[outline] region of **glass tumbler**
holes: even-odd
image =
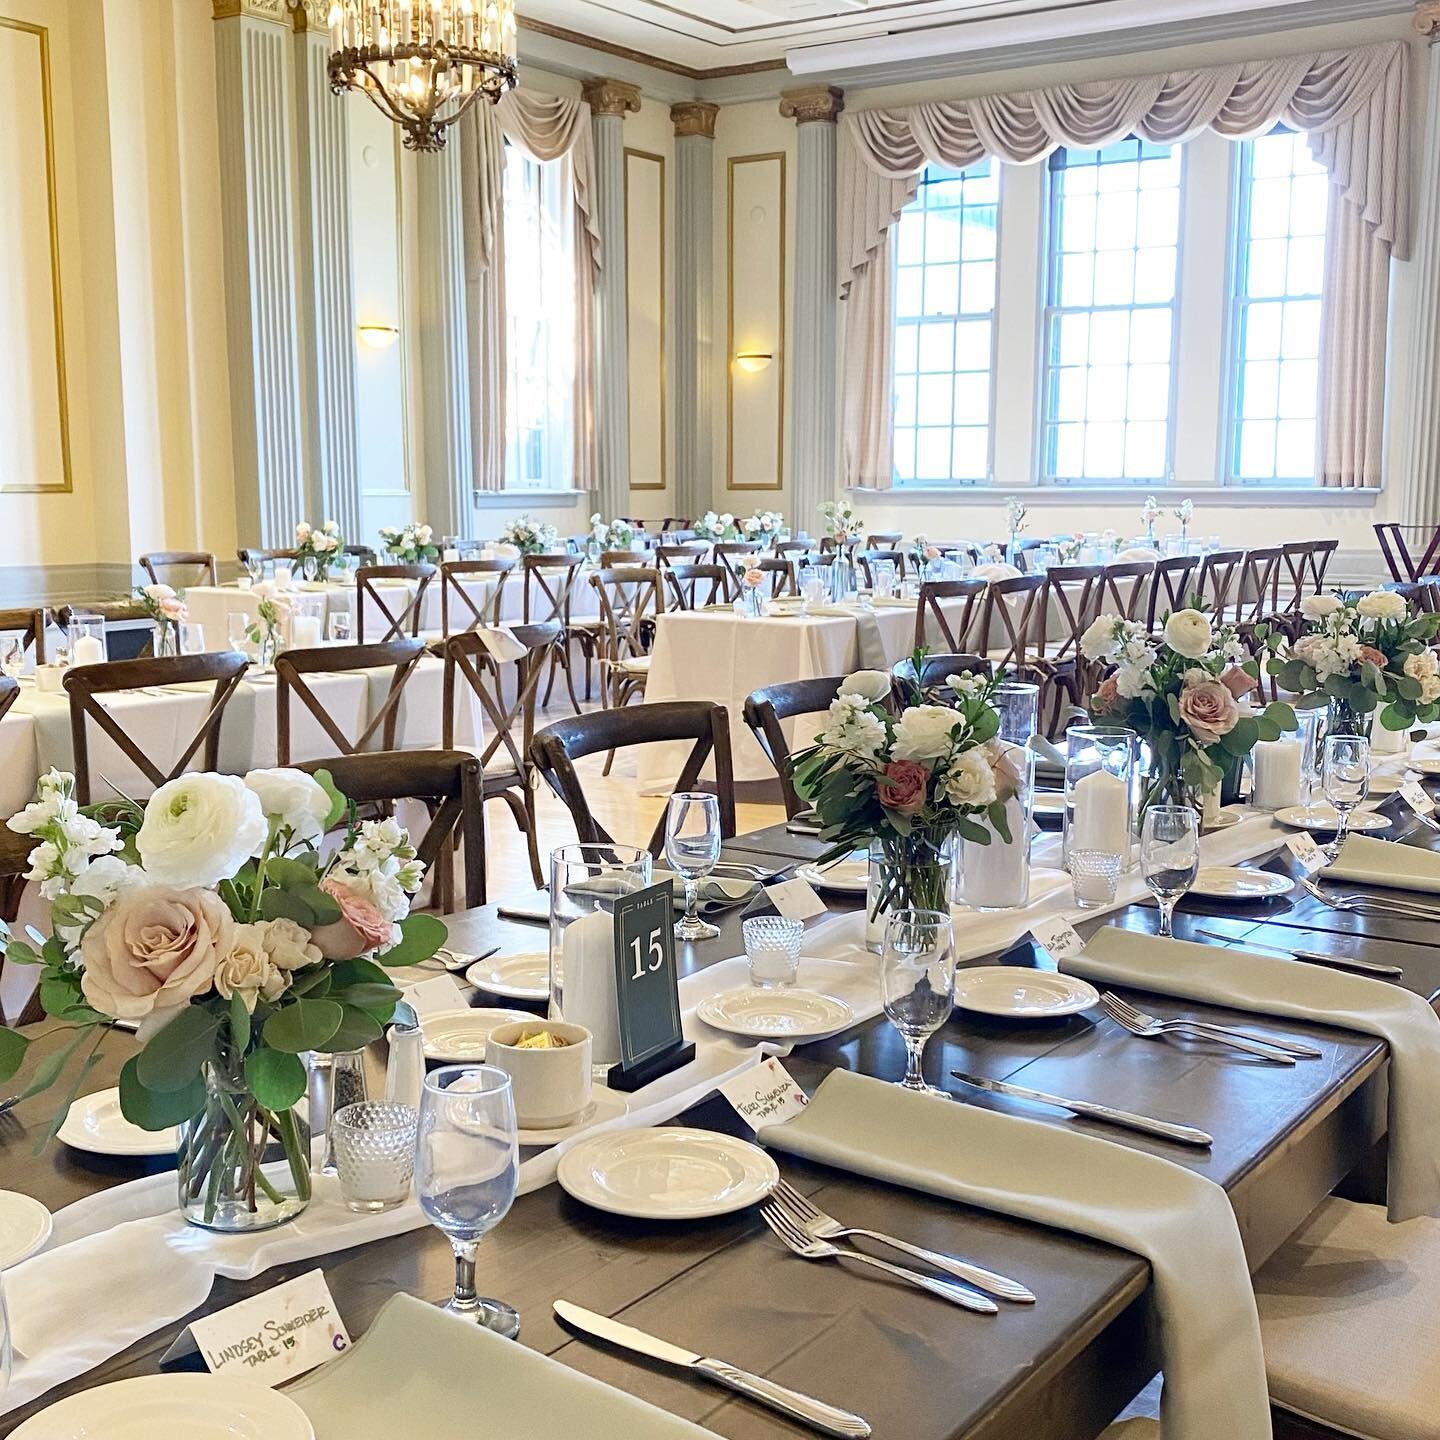
[[[348,1210],[365,1213],[381,1212],[397,1207],[409,1198],[414,1171],[417,1118],[416,1108],[402,1103],[368,1101],[346,1106],[334,1115],[332,1133],[342,1200]]]
[[[802,944],[803,926],[800,921],[779,916],[757,916],[742,921],[742,933],[748,964],[751,984],[758,988],[782,988],[796,984]]]

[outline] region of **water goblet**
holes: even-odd
[[[1141,842],[1141,863],[1144,882],[1156,897],[1160,913],[1159,936],[1172,936],[1172,917],[1176,903],[1194,884],[1199,868],[1199,818],[1192,806],[1153,806],[1145,813]]]
[[[953,1007],[956,961],[952,921],[946,912],[908,908],[891,913],[886,925],[881,968],[884,1013],[903,1038],[908,1053],[905,1077],[896,1084],[907,1091],[938,1095],[946,1093],[925,1083],[922,1073],[922,1054],[929,1037],[946,1023]]]
[[[23,641],[13,638],[9,638],[0,643],[0,668],[7,677],[18,679],[24,668],[25,658]]]
[[[328,632],[330,641],[337,643],[348,643],[352,636],[352,617],[348,612],[338,611],[329,615],[328,622]]]
[[[671,796],[666,816],[665,851],[668,865],[685,883],[686,906],[684,915],[675,927],[675,939],[689,941],[713,938],[719,934],[717,927],[699,918],[697,911],[699,882],[715,868],[720,856],[721,828],[717,796],[703,793],[678,793]]]
[[[494,1066],[445,1066],[425,1076],[418,1122],[415,1162],[415,1184],[422,1212],[451,1241],[456,1261],[454,1293],[443,1308],[511,1339],[519,1334],[520,1318],[511,1305],[476,1295],[475,1266],[479,1241],[508,1213],[516,1195],[519,1168],[516,1118],[510,1076]]]
[[[1322,767],[1322,788],[1325,796],[1337,812],[1336,834],[1333,842],[1323,848],[1327,861],[1333,863],[1339,857],[1348,833],[1352,812],[1369,794],[1370,742],[1365,736],[1331,735],[1325,739]]]

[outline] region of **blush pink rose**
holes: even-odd
[[[334,878],[327,878],[319,887],[335,899],[341,908],[341,919],[315,929],[311,934],[311,940],[326,960],[351,959],[390,945],[391,924],[373,903]]]
[[[1221,682],[1237,700],[1245,695],[1255,688],[1257,681],[1249,675],[1239,666],[1231,666],[1220,678]]]
[[[1113,675],[1102,680],[1095,694],[1095,707],[1099,711],[1108,713],[1116,709],[1119,702],[1118,684],[1116,679]]]
[[[1362,645],[1359,649],[1357,658],[1362,661],[1369,661],[1383,671],[1387,665],[1387,658],[1384,653],[1369,645]]]
[[[929,768],[913,760],[895,760],[887,764],[884,773],[877,779],[877,788],[880,801],[884,807],[902,814],[915,814],[924,808],[929,773]]]
[[[1198,742],[1203,746],[1215,744],[1235,727],[1240,717],[1240,711],[1235,697],[1227,687],[1217,679],[1207,679],[1182,688],[1178,703],[1180,716]]]

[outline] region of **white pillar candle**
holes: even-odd
[[[614,947],[614,922],[611,913],[596,911],[572,922],[563,933],[561,950],[563,986],[559,1018],[586,1028],[592,1033],[592,1063],[596,1065],[616,1063],[620,1059]]]
[[[1071,849],[1095,850],[1110,853],[1126,853],[1129,848],[1129,796],[1126,781],[1102,768],[1084,776],[1074,785],[1074,812],[1069,840]]]
[[[982,910],[995,910],[1024,907],[1028,902],[1029,874],[1029,839],[1025,809],[1017,798],[1013,797],[1004,804],[1012,841],[1007,844],[999,834],[992,831],[989,845],[982,845],[968,840],[963,843],[962,893],[965,903]]]
[[[291,644],[293,648],[307,648],[319,646],[322,640],[321,622],[318,616],[307,614],[295,614],[291,620]]]
[[[1255,745],[1253,755],[1253,803],[1258,809],[1275,810],[1302,803],[1302,776],[1304,752],[1303,740],[1297,738],[1284,738],[1273,741],[1260,741]]]
[[[72,664],[79,665],[101,663],[104,659],[104,649],[99,639],[89,635],[82,635],[76,639],[73,647]]]

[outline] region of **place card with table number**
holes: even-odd
[[[607,1084],[612,1089],[631,1092],[694,1059],[695,1045],[683,1039],[675,953],[672,885],[668,880],[617,899],[613,913],[616,990],[621,1061],[608,1072]]]
[[[1312,835],[1306,832],[1286,837],[1285,846],[1300,865],[1307,875],[1315,873],[1327,863],[1327,858]]]
[[[1436,808],[1435,801],[1417,780],[1408,777],[1399,788],[1400,796],[1416,815],[1423,818],[1432,815]]]
[[[1066,917],[1062,915],[1054,915],[1037,920],[1032,926],[1030,932],[1033,942],[1046,951],[1058,964],[1062,964],[1085,949],[1085,942]]]

